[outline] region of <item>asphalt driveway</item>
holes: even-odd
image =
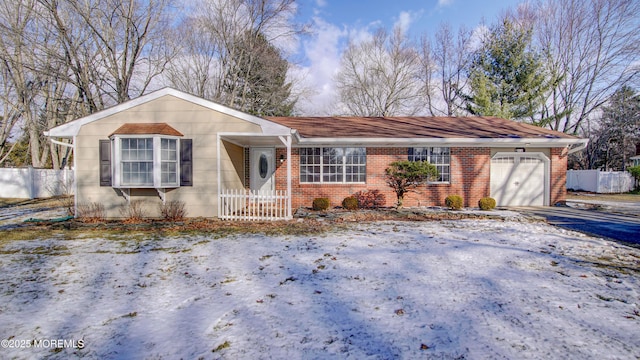
[[[592,235],[610,238],[627,244],[636,247],[640,247],[640,217],[629,214],[616,214],[604,211],[572,208],[573,207],[529,207],[516,209],[520,212],[545,218],[550,224],[572,230],[578,231]]]

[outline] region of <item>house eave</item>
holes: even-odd
[[[563,147],[581,145],[586,146],[587,139],[553,138],[555,139],[543,138],[440,138],[301,138],[295,147],[316,146],[331,146],[335,145],[348,146],[383,147],[441,146],[460,147],[493,147],[497,148],[522,147]]]

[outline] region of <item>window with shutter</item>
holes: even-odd
[[[192,171],[192,139],[180,139],[176,137],[155,135],[150,136],[130,135],[114,135],[112,140],[115,151],[111,151],[111,142],[107,140],[100,142],[100,170],[101,186],[112,186],[118,188],[174,188],[182,186],[193,186]],[[110,158],[113,152],[113,159]]]
[[[99,173],[100,179],[100,186],[112,186],[112,178],[111,155],[111,140],[99,140],[99,153],[100,169]]]
[[[192,151],[192,139],[182,139],[180,142],[180,186],[193,186],[193,174]]]

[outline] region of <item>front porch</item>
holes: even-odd
[[[250,133],[219,133],[217,137],[217,183],[218,191],[217,200],[218,206],[217,213],[219,218],[225,220],[259,221],[288,220],[292,218],[291,194],[291,164],[289,160],[291,156],[292,134],[270,135]],[[276,184],[276,172],[282,166],[286,166],[286,173],[285,184],[280,183]],[[281,154],[276,160],[277,148]]]

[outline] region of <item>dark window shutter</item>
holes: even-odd
[[[180,139],[180,186],[193,186],[193,172],[192,149],[192,139]]]
[[[111,157],[111,140],[99,140],[99,150],[100,172],[100,186],[112,186],[112,180]]]

